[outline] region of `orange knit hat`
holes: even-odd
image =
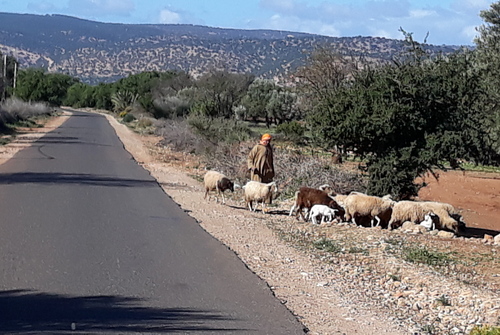
[[[267,134],[263,134],[261,138],[261,140],[271,140],[272,138],[272,136],[271,135],[266,133]]]

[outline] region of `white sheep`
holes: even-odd
[[[262,183],[257,181],[250,181],[245,185],[243,186],[244,192],[245,203],[249,210],[255,212],[257,207],[260,202],[261,204],[263,214],[266,212],[266,202],[270,202],[277,194],[278,190],[277,186],[275,182],[266,183]],[[253,202],[256,202],[255,207],[253,207]]]
[[[355,219],[357,216],[366,217],[366,216],[370,217],[372,227],[379,226],[381,222],[388,222],[392,211],[392,208],[396,201],[391,200],[389,196],[380,197],[372,196],[357,192],[351,192],[343,201],[345,212],[345,220],[349,222],[352,218],[353,223],[356,223]],[[375,220],[377,224],[374,224]]]
[[[225,205],[225,201],[224,192],[225,190],[229,190],[234,193],[234,184],[228,177],[221,173],[216,171],[209,171],[205,174],[204,178],[205,194],[204,198],[205,200],[210,191],[215,191],[218,196],[222,195],[222,201]],[[217,203],[219,197],[215,196]],[[208,199],[210,201],[210,195]]]
[[[437,202],[423,201],[422,202],[416,201],[399,201],[394,205],[391,218],[388,228],[393,229],[395,225],[398,225],[408,221],[418,224],[425,220],[425,215],[431,212],[437,216],[438,220],[438,224],[435,225],[439,228],[444,228],[456,232],[458,231],[460,223],[451,216],[457,215],[455,209],[449,204]]]
[[[324,223],[327,218],[329,222],[333,221],[334,218],[336,214],[337,210],[330,207],[326,205],[317,204],[312,207],[310,211],[309,216],[313,224],[318,224],[317,221],[317,217],[321,215],[321,222],[319,223]]]

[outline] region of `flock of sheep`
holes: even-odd
[[[352,192],[348,194],[335,194],[329,185],[323,185],[318,188],[302,187],[295,193],[295,202],[290,211],[289,216],[295,214],[297,218],[302,217],[303,221],[311,220],[314,224],[326,222],[352,222],[356,224],[364,224],[368,223],[371,227],[380,226],[390,229],[397,228],[407,221],[422,225],[428,229],[439,229],[451,231],[456,233],[465,227],[462,217],[452,205],[440,202],[422,201],[393,201],[390,196],[379,197],[367,195],[359,192]],[[255,211],[260,202],[263,212],[266,213],[266,206],[278,193],[276,182],[262,183],[255,181],[250,181],[243,186],[245,203],[251,211]],[[229,190],[233,193],[236,185],[226,176],[216,171],[209,171],[204,175],[205,199],[210,191],[214,191],[221,197],[225,204],[224,191]]]

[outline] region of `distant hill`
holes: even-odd
[[[311,34],[281,31],[225,29],[191,25],[153,24],[117,24],[96,22],[63,15],[43,15],[0,13],[0,52],[13,56],[18,59],[22,67],[43,67],[52,72],[67,73],[88,83],[111,82],[128,75],[148,71],[182,70],[197,75],[212,69],[217,69],[235,72],[249,72],[258,76],[270,78],[278,76],[285,76],[303,64],[307,54],[317,46],[328,46],[353,55],[361,55],[374,60],[386,61],[402,50],[403,42],[399,40],[371,37],[351,37],[337,38]],[[458,46],[439,46],[427,45],[434,52],[452,53]]]

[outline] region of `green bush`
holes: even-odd
[[[321,250],[328,252],[336,253],[340,253],[342,251],[342,247],[335,241],[327,238],[322,238],[318,240],[313,242],[314,247]]]
[[[303,143],[304,138],[304,134],[306,129],[304,125],[296,121],[292,121],[290,122],[286,122],[280,125],[276,128],[276,132],[283,135],[284,138],[297,144]]]
[[[487,326],[475,326],[470,333],[470,335],[500,335],[500,329],[499,327]]]
[[[442,252],[432,251],[422,246],[406,246],[408,247],[403,247],[402,251],[403,259],[409,262],[429,265],[436,266],[440,266],[448,264],[452,261],[447,254]]]
[[[123,122],[128,123],[134,121],[136,119],[134,115],[130,113],[128,113],[122,118]]]
[[[193,129],[197,133],[214,145],[216,145],[221,142],[230,144],[245,141],[251,138],[251,130],[244,123],[233,120],[222,118],[213,118],[204,116],[197,114],[199,115],[191,115],[188,119],[188,123]]]

